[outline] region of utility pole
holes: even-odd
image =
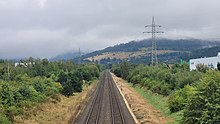
[[[165,33],[161,31],[157,31],[156,28],[157,27],[163,27],[160,25],[156,25],[154,19],[154,15],[152,18],[152,24],[150,25],[144,26],[147,28],[148,27],[152,28],[151,31],[142,32],[145,33],[151,33],[152,35],[152,41],[151,56],[151,64],[154,65],[158,63],[157,54],[157,50],[156,37],[156,33]]]
[[[78,64],[81,64],[81,51],[79,47],[79,57]]]

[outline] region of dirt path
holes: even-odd
[[[38,106],[30,110],[29,112],[22,116],[19,116],[15,117],[15,124],[69,124],[74,121],[74,120],[80,111],[87,100],[88,98],[94,90],[96,86],[97,82],[95,83],[93,83],[89,86],[84,86],[84,88],[82,92],[80,93],[78,93],[73,96],[67,98],[67,97],[60,95],[59,96],[61,100],[60,102],[55,103],[51,101],[49,101]]]
[[[122,79],[117,77],[113,74],[112,74],[114,79],[119,87],[122,88],[122,92],[124,95],[129,104],[129,105],[133,112],[140,124],[164,124],[172,121],[172,119],[164,117],[160,111],[159,110],[155,110],[147,101],[146,99],[141,96],[130,86]]]

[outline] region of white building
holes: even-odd
[[[195,70],[197,65],[199,64],[203,64],[210,68],[215,69],[217,69],[217,65],[219,61],[220,63],[220,51],[216,57],[201,58],[197,59],[190,59],[190,70]]]
[[[33,62],[29,62],[25,63],[19,62],[20,63],[15,63],[15,67],[20,66],[29,67],[27,66],[35,65],[35,62],[31,63]]]

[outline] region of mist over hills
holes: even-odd
[[[220,46],[220,42],[218,41],[212,41],[193,39],[181,39],[177,40],[167,39],[158,39],[157,42],[157,49],[160,50],[173,50],[184,51],[188,51],[205,48],[208,48],[216,46]],[[105,49],[92,52],[84,55],[83,58],[99,55],[106,52],[128,52],[137,51],[142,48],[146,48],[151,47],[151,40],[149,39],[145,40],[135,41],[130,41],[130,42],[117,45],[105,48]]]
[[[50,61],[65,60],[73,59],[79,56],[79,52],[66,52],[68,53],[61,54],[54,57],[50,58]]]
[[[195,39],[179,39],[175,40],[171,39],[157,39],[157,48],[160,54],[158,56],[159,61],[164,62],[175,62],[179,61],[180,58],[183,59],[187,60],[191,58],[209,56],[215,56],[220,49],[220,41],[203,40]],[[145,63],[150,61],[150,53],[149,55],[151,44],[151,39],[146,39],[142,40],[136,41],[131,41],[127,43],[118,44],[113,46],[108,47],[104,49],[88,53],[81,56],[82,60],[91,61],[98,61],[104,64],[109,63],[113,63],[122,61],[124,59],[128,60],[135,63]],[[52,58],[50,60],[54,61],[57,60],[66,60],[75,58],[76,61],[78,61],[79,52],[68,52],[68,53],[62,54]],[[123,58],[118,54],[124,54]],[[136,56],[132,54],[137,54]]]

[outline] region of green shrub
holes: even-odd
[[[54,92],[57,93],[61,92],[63,89],[62,85],[58,82],[53,82],[52,85],[53,88],[55,89]]]
[[[195,94],[196,90],[194,87],[188,85],[187,84],[184,88],[176,91],[172,94],[170,96],[168,100],[168,105],[171,112],[176,112],[182,110],[183,110],[186,105],[187,102],[192,95]]]
[[[19,112],[17,108],[18,107],[12,106],[9,107],[5,109],[5,113],[7,116],[9,120],[13,122],[14,120],[14,116],[18,114]]]
[[[1,114],[0,115],[0,124],[11,124],[11,122],[5,115]]]
[[[149,85],[150,79],[145,77],[146,78],[144,78],[140,81],[140,85],[143,87],[148,87]]]
[[[26,63],[33,63],[25,67],[21,66],[14,67],[12,62],[2,63],[0,63],[0,123],[7,123],[9,119],[12,123],[14,115],[26,113],[30,108],[36,105],[41,102],[43,102],[51,98],[56,101],[60,101],[59,93],[64,93],[67,95],[71,95],[75,92],[79,92],[82,91],[82,85],[83,80],[87,80],[89,82],[99,77],[100,70],[100,66],[93,64],[84,64],[78,65],[74,64],[72,60],[70,61],[54,62],[50,62],[46,59],[42,60],[38,59],[29,58],[29,59],[20,61]],[[8,64],[9,63],[10,69],[10,75],[8,78],[8,72],[7,68]]]
[[[40,77],[36,77],[38,78],[34,78],[32,81],[32,84],[34,88],[37,92],[43,92],[41,93],[45,92],[46,88],[46,84],[45,81],[43,81]]]
[[[150,90],[154,93],[157,93],[163,95],[169,95],[171,91],[177,90],[182,88],[187,85],[195,85],[197,81],[201,78],[202,74],[201,72],[195,71],[189,71],[189,65],[186,63],[181,64],[183,65],[177,64],[173,65],[171,69],[166,66],[168,65],[163,64],[155,66],[148,66],[140,65],[138,66],[134,69],[128,69],[128,74],[126,78],[126,79],[134,85],[138,85],[145,88]],[[117,67],[115,64],[112,70],[114,71],[117,70],[116,73],[122,71],[122,70],[121,66],[124,64],[119,64]],[[133,67],[128,67],[131,68]]]
[[[196,69],[200,72],[206,73],[209,69],[207,65],[202,64],[198,64],[196,67]]]
[[[81,74],[77,71],[73,71],[67,74],[67,81],[62,84],[63,86],[63,88],[62,93],[67,96],[69,96],[73,94],[73,92],[81,92],[82,90],[83,80],[82,82]]]
[[[15,94],[14,88],[12,88],[9,84],[9,83],[4,82],[0,82],[0,94],[1,104],[4,106],[12,106],[16,104],[14,97],[14,92]]]
[[[169,84],[163,83],[161,83],[160,86],[160,90],[159,94],[164,95],[166,96],[170,94],[171,91],[168,85]]]
[[[220,123],[220,73],[215,71],[208,71],[198,84],[197,92],[193,95],[187,103],[186,107],[184,110],[183,119],[183,123],[191,124],[204,123],[211,124],[215,124]]]

